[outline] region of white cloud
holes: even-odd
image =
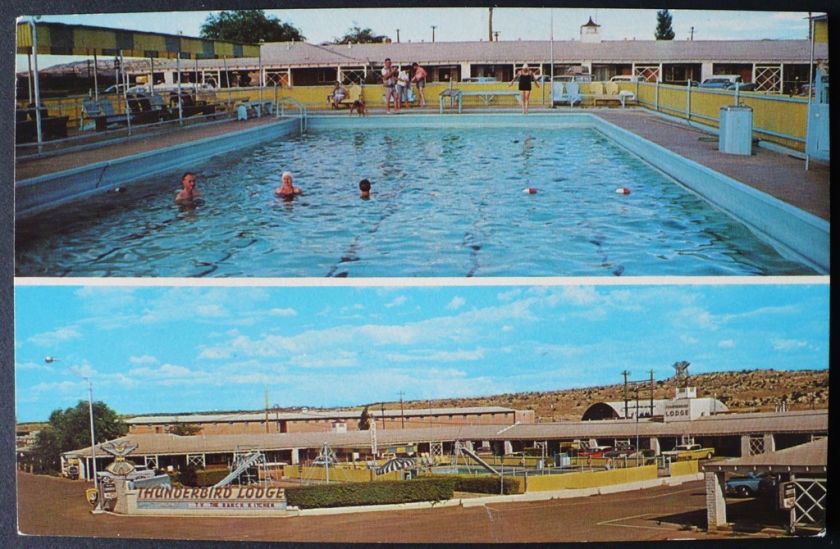
[[[32,343],[39,346],[50,346],[55,344],[72,340],[81,336],[81,334],[74,326],[65,326],[52,331],[45,332],[31,336],[28,340]]]
[[[464,298],[460,296],[456,296],[447,304],[446,309],[449,310],[457,310],[463,306],[467,302]]]
[[[395,297],[392,301],[386,304],[385,305],[386,308],[390,308],[399,306],[404,304],[407,300],[407,299],[404,295],[400,295],[400,296]]]
[[[221,317],[227,314],[224,308],[217,304],[203,304],[196,307],[196,311],[200,316],[209,317]]]
[[[440,351],[419,350],[406,353],[389,353],[384,356],[385,360],[393,362],[413,362],[417,361],[428,362],[447,362],[476,361],[485,358],[485,350],[481,348],[472,350]]]
[[[577,305],[585,305],[599,302],[601,297],[593,286],[567,286],[563,288],[562,295],[564,301]]]
[[[779,351],[789,351],[801,348],[807,347],[808,343],[806,341],[793,339],[773,339],[771,342],[774,350]]]
[[[509,325],[503,325],[501,329],[502,332],[509,332],[513,331],[513,327]]]
[[[692,345],[698,343],[698,339],[692,336],[685,334],[684,334],[680,336],[680,340],[685,343],[688,344]]]
[[[272,308],[269,312],[270,316],[285,317],[297,316],[297,311],[292,308]]]
[[[735,340],[731,339],[727,339],[723,340],[719,340],[718,347],[726,349],[728,349],[736,347],[736,343]]]
[[[521,294],[521,289],[517,288],[512,289],[505,292],[501,292],[497,294],[497,299],[504,302],[507,302],[517,297]]]
[[[129,358],[129,362],[134,365],[151,364],[155,364],[159,361],[156,357],[149,355],[143,355],[139,356],[132,356]]]
[[[19,362],[14,365],[17,370],[34,370],[55,371],[54,369],[46,364],[44,364],[32,361],[28,361],[24,362]]]

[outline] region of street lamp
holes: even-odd
[[[95,509],[99,509],[101,506],[101,502],[99,496],[95,449],[95,437],[94,420],[92,404],[92,382],[89,377],[81,374],[77,374],[87,382],[88,386],[88,394],[90,429],[91,441],[91,457],[92,473],[94,484],[94,488],[97,495],[97,501]],[[50,364],[58,361],[57,357],[47,356],[43,359],[45,363]]]
[[[435,29],[438,27],[435,25],[431,25],[432,33],[432,41],[434,44],[435,40]]]

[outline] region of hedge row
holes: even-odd
[[[485,476],[480,477],[474,476],[455,476],[455,490],[462,492],[496,494],[500,494],[500,482],[498,478]],[[524,484],[520,478],[510,477],[506,477],[502,478],[503,494],[517,494],[524,493]]]
[[[288,504],[302,509],[315,508],[402,503],[424,501],[444,501],[453,497],[456,481],[452,478],[423,478],[405,481],[358,482],[286,488],[286,496]]]

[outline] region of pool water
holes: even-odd
[[[807,267],[786,259],[740,224],[591,128],[511,128],[464,128],[335,129],[270,143],[193,166],[204,204],[186,211],[173,204],[181,173],[156,178],[17,225],[16,270],[19,276],[260,277],[489,276],[787,275],[812,273]],[[289,202],[273,197],[281,171],[290,170],[305,193]],[[371,200],[359,199],[358,181],[366,177],[373,182]],[[630,188],[630,194],[616,194],[618,187]],[[535,195],[522,192],[527,187],[537,188]]]

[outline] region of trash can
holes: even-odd
[[[752,155],[752,108],[748,106],[725,106],[720,108],[719,145],[719,151],[727,154]]]

